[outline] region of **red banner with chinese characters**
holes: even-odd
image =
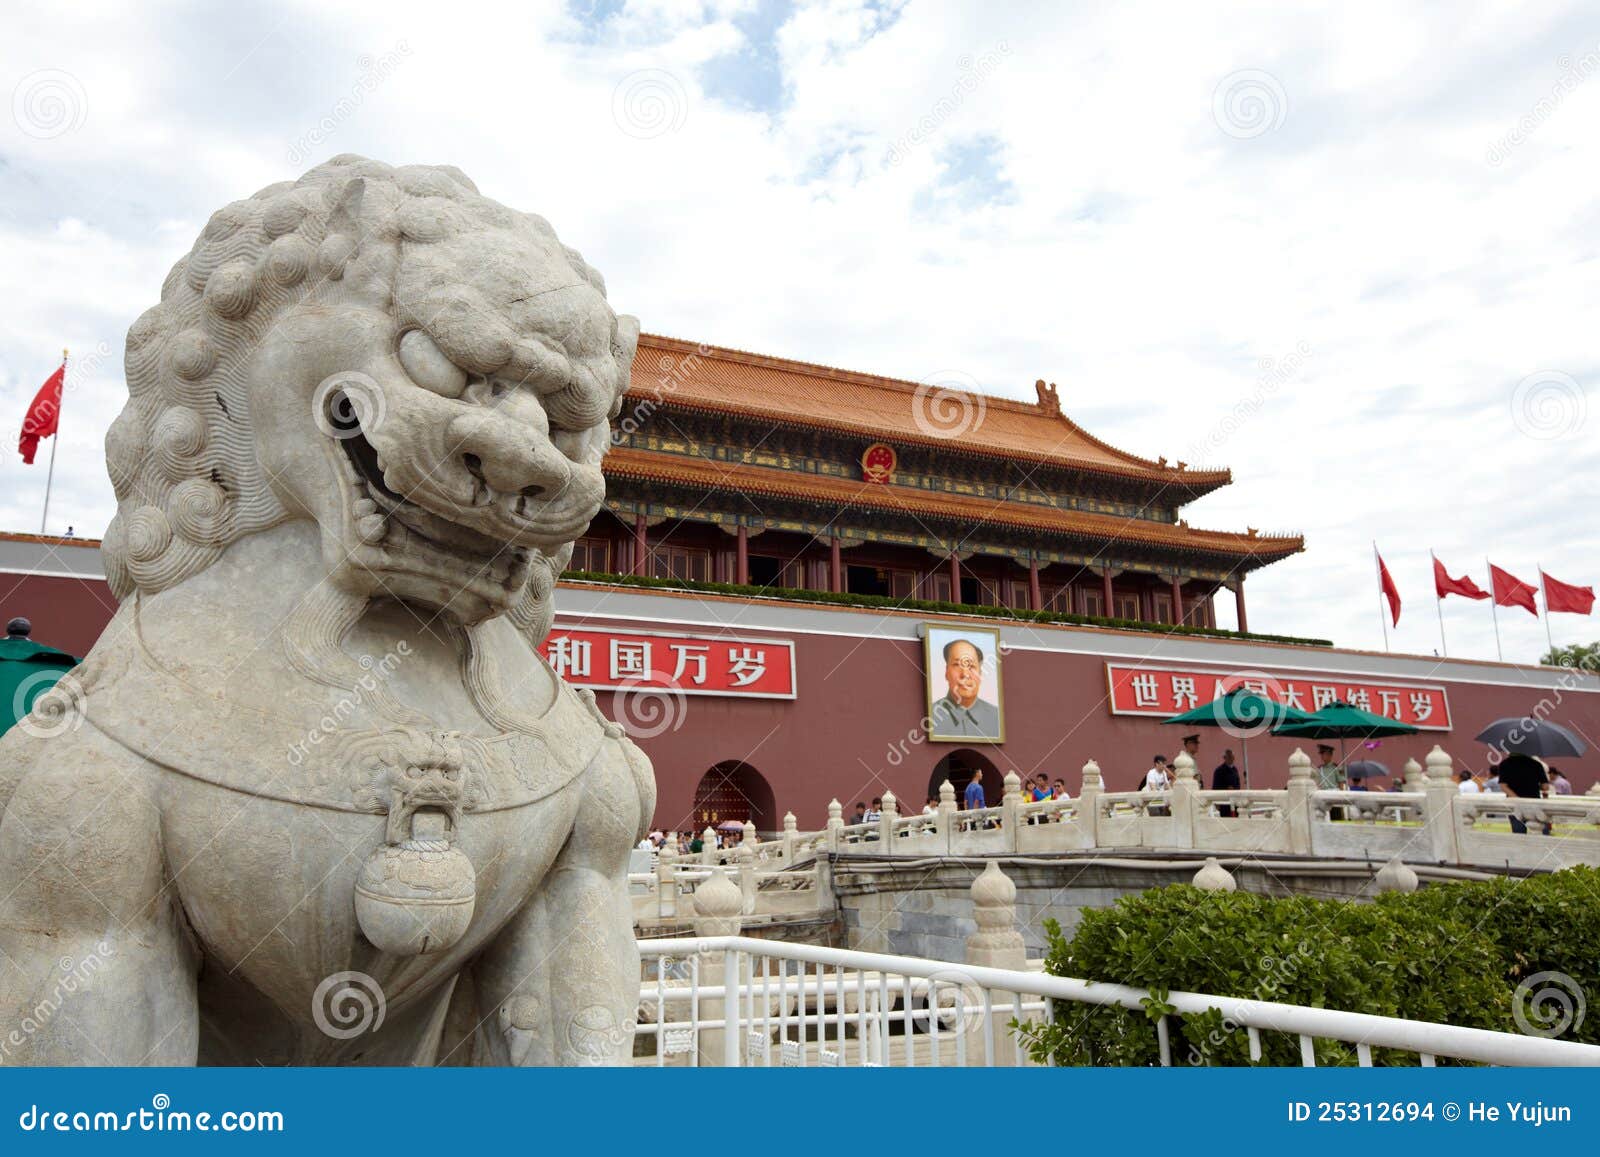
[[[1260,672],[1220,672],[1197,669],[1106,663],[1110,710],[1113,715],[1168,717],[1208,703],[1241,685],[1300,711],[1313,712],[1336,700],[1426,730],[1448,730],[1452,727],[1446,689],[1431,684],[1378,681],[1362,676],[1294,676]]]
[[[692,695],[791,699],[797,697],[793,642],[781,640],[554,627],[539,651],[557,674],[574,686],[601,689],[656,687]]]

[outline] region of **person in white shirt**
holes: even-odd
[[[1459,794],[1481,794],[1481,789],[1468,769],[1462,768],[1457,774]]]
[[[1164,792],[1170,788],[1172,782],[1168,770],[1166,757],[1157,754],[1154,758],[1154,766],[1146,773],[1142,790],[1150,792]]]

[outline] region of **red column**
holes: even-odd
[[[830,539],[830,589],[835,593],[843,593],[845,585],[843,571],[840,538],[834,534]]]
[[[1030,606],[1033,611],[1043,611],[1041,589],[1039,575],[1039,566],[1036,559],[1031,559],[1029,567]]]
[[[950,560],[951,602],[958,604],[962,602],[961,589],[961,566],[959,558],[956,554],[952,552]]]
[[[739,585],[748,585],[749,579],[748,554],[748,534],[746,526],[738,525],[736,533],[736,565],[735,582]]]
[[[1171,580],[1171,587],[1173,607],[1173,625],[1182,625],[1184,621],[1184,608],[1182,590],[1182,582],[1178,576],[1174,575]]]
[[[1236,603],[1237,629],[1241,632],[1249,632],[1247,619],[1243,577],[1241,575],[1235,582],[1234,590]]]
[[[648,576],[648,536],[646,520],[644,515],[640,514],[635,517],[634,532],[634,553],[632,573],[637,576]]]
[[[1113,600],[1113,585],[1110,566],[1102,567],[1103,614],[1108,617],[1116,615]]]

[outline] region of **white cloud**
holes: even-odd
[[[1064,407],[1099,436],[1139,453],[1179,457],[1257,391],[1261,360],[1311,353],[1207,458],[1234,467],[1236,484],[1187,511],[1195,525],[1303,529],[1310,551],[1249,579],[1252,626],[1380,647],[1370,541],[1377,537],[1408,600],[1395,647],[1427,652],[1438,644],[1426,549],[1481,576],[1483,553],[1528,578],[1538,561],[1569,582],[1600,578],[1588,504],[1595,475],[1596,359],[1587,346],[1597,266],[1593,198],[1600,74],[1583,78],[1495,165],[1488,154],[1600,41],[1582,10],[1487,9],[1467,23],[1450,7],[1376,10],[1120,5],[1093,9],[835,1],[797,8],[769,46],[744,41],[751,5],[555,6],[398,5],[166,8],[164,18],[108,6],[89,21],[35,7],[0,49],[0,70],[11,87],[40,69],[70,72],[88,104],[80,125],[49,140],[0,124],[0,178],[13,214],[0,231],[0,412],[17,415],[65,345],[115,347],[211,210],[296,171],[289,151],[362,76],[360,60],[409,46],[401,63],[326,134],[323,151],[461,164],[491,196],[544,214],[607,275],[614,300],[656,331],[910,377],[955,367],[995,391],[1028,398],[1037,376],[1059,382]],[[121,402],[116,356],[66,408],[57,510],[82,531],[98,531],[111,512],[98,441]],[[1587,425],[1552,439],[1521,434],[1511,420],[1517,383],[1540,370],[1566,372],[1591,399]],[[1280,123],[1258,136],[1229,135],[1213,117],[1218,82],[1245,69],[1268,73],[1285,96]],[[643,68],[670,73],[683,107],[659,136],[624,133],[614,118],[617,85]],[[708,97],[703,69],[731,58],[781,68],[783,101],[751,110]],[[981,146],[1006,196],[939,195],[943,157]],[[0,521],[33,527],[42,477],[6,456],[0,469]],[[1454,600],[1445,607],[1452,653],[1494,655],[1487,610]],[[1543,626],[1513,610],[1501,615],[1508,657],[1533,658],[1543,647]],[[1557,624],[1568,640],[1599,633],[1575,618]]]

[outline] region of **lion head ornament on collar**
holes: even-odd
[[[634,356],[638,324],[608,307],[603,279],[538,216],[514,211],[482,196],[462,172],[449,166],[394,166],[343,156],[217,211],[163,285],[162,300],[132,326],[126,350],[130,400],[107,434],[107,459],[120,507],[103,540],[108,579],[118,596],[163,590],[210,566],[230,543],[289,519],[316,521],[331,582],[350,595],[393,598],[438,609],[465,626],[507,613],[537,642],[548,630],[553,582],[604,497],[600,463]]]

